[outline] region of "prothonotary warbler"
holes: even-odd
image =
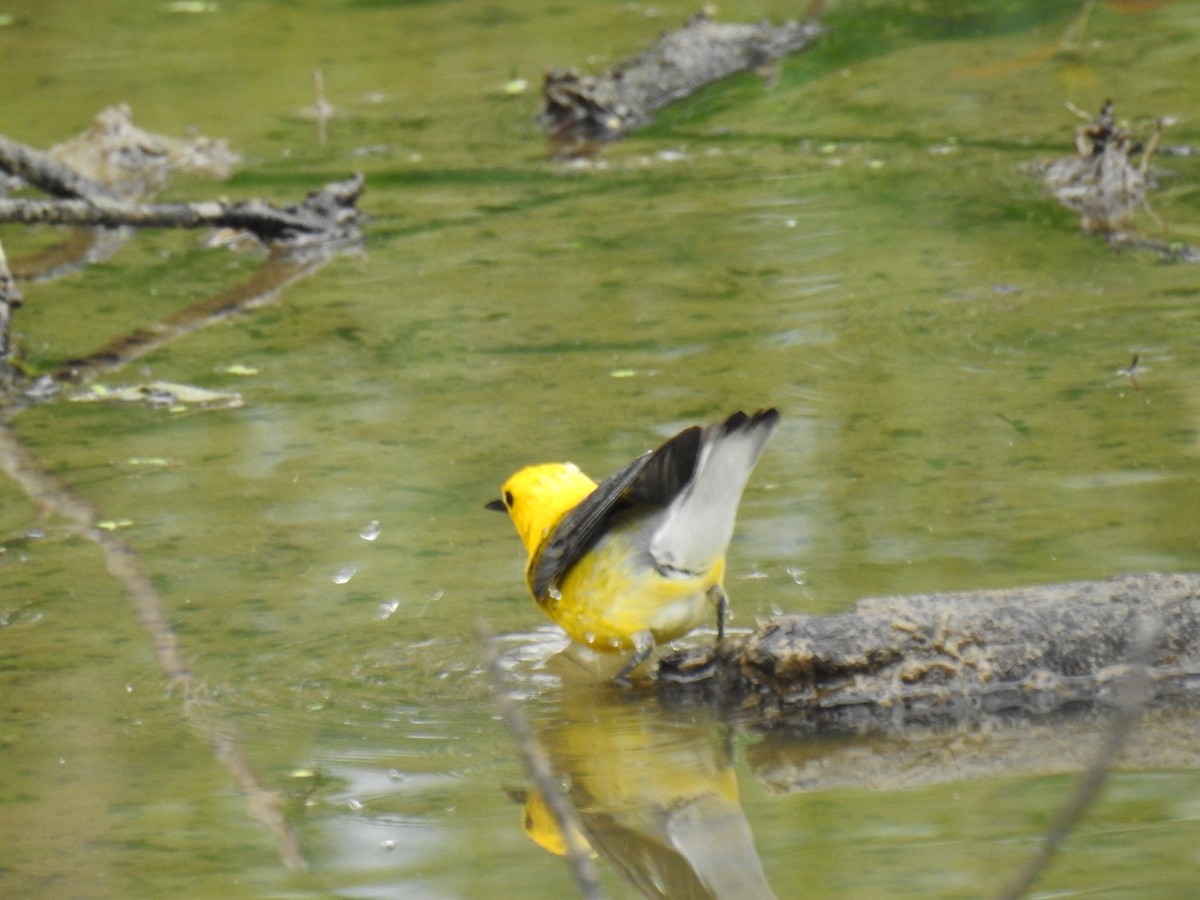
[[[677,638],[701,625],[715,605],[719,640],[722,636],[727,600],[723,587],[725,557],[743,490],[780,417],[773,407],[748,415],[740,410],[721,422],[687,428],[654,450],[645,452],[598,485],[571,463],[544,463],[521,468],[503,484],[501,498],[486,504],[489,508],[508,512],[528,554],[526,581],[536,603],[576,642],[605,653],[627,653],[629,658],[614,680],[627,684],[629,674],[650,656],[657,644]]]

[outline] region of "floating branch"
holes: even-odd
[[[664,658],[659,673],[665,689],[675,689],[671,681],[688,681],[772,722],[803,728],[874,730],[906,725],[956,722],[988,714],[1045,714],[1076,706],[1111,704],[1115,684],[1128,667],[1137,635],[1148,621],[1158,636],[1146,656],[1149,700],[1171,703],[1200,695],[1200,574],[1137,574],[1096,582],[862,600],[848,613],[829,616],[790,615],[770,618],[745,639]]]
[[[58,225],[110,227],[229,228],[250,231],[265,243],[280,241],[347,240],[356,237],[358,214],[354,206],[365,182],[360,174],[351,179],[330,184],[312,193],[300,204],[281,208],[259,200],[233,202],[211,201],[192,203],[141,204],[96,195],[86,199],[56,199],[48,200],[18,199],[0,200],[0,221]]]
[[[55,198],[49,200],[26,198],[0,200],[0,222],[117,228],[127,227],[228,228],[248,231],[265,243],[284,243],[308,246],[321,241],[337,243],[357,239],[358,212],[354,206],[364,186],[361,175],[317,189],[298,205],[278,207],[260,200],[156,204],[140,202],[165,184],[168,172],[182,168],[222,178],[227,177],[237,159],[223,141],[197,136],[180,140],[150,133],[133,125],[129,108],[122,105],[103,110],[85,132],[44,152],[0,135],[0,169]]]
[[[629,130],[650,122],[656,111],[714,82],[747,69],[753,69],[811,46],[826,30],[815,21],[791,22],[779,27],[768,24],[717,23],[700,13],[677,31],[664,33],[650,49],[630,61],[609,69],[599,76],[583,76],[570,71],[552,70],[546,74],[543,91],[545,106],[540,119],[561,154],[578,155],[594,150],[596,144],[617,139]]]

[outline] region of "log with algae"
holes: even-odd
[[[873,730],[901,725],[952,722],[989,714],[1047,714],[1064,709],[1110,702],[1114,683],[1128,670],[1135,634],[1148,621],[1157,633],[1145,662],[1150,676],[1150,700],[1157,703],[1179,702],[1200,697],[1200,574],[1136,574],[1094,582],[861,600],[849,613],[827,616],[784,615],[763,622],[750,636],[664,658],[659,671],[664,691],[712,691],[725,703],[771,722],[802,728]]]
[[[599,144],[617,139],[632,129],[649,123],[658,110],[712,83],[744,70],[759,68],[772,61],[811,47],[825,30],[814,18],[781,26],[715,22],[702,13],[693,17],[680,30],[664,33],[653,46],[634,59],[610,68],[599,76],[583,76],[571,71],[553,70],[546,73],[543,90],[545,105],[540,119],[559,155],[583,155],[594,151]],[[814,3],[810,18],[820,6]]]

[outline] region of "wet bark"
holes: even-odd
[[[1189,702],[1200,696],[1200,574],[1138,574],[1091,582],[950,594],[936,594],[862,600],[848,613],[829,616],[786,615],[767,620],[746,638],[727,640],[721,647],[687,651],[664,659],[659,672],[666,693],[702,691],[765,721],[800,728],[868,731],[912,724],[950,723],[991,715],[1042,715],[1067,709],[1110,704],[1119,681],[1135,665],[1145,665],[1149,680],[1148,703]],[[1137,634],[1151,631],[1144,659],[1136,658]],[[687,686],[670,683],[689,678]]]
[[[768,24],[715,23],[702,14],[693,17],[679,31],[664,33],[652,47],[634,59],[611,68],[598,76],[583,76],[570,71],[552,70],[546,74],[543,92],[545,106],[540,118],[559,153],[579,155],[593,149],[601,142],[615,140],[629,130],[648,123],[656,111],[716,81],[810,47],[825,31],[816,21],[791,22],[779,27]]]

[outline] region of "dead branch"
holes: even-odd
[[[312,193],[300,204],[282,208],[257,200],[235,202],[211,201],[195,203],[143,204],[97,195],[81,199],[36,200],[32,199],[0,200],[0,222],[81,226],[117,227],[230,228],[252,232],[265,243],[282,242],[311,242],[315,240],[345,241],[355,237],[358,214],[354,206],[365,182],[360,174],[349,180],[330,184]]]
[[[596,143],[615,140],[632,129],[650,122],[656,111],[716,81],[800,51],[814,44],[826,29],[814,21],[790,22],[780,27],[763,24],[716,23],[699,13],[677,31],[664,33],[652,47],[634,59],[611,68],[598,76],[583,76],[570,71],[550,70],[545,77],[543,92],[545,106],[540,118],[559,153],[577,155],[595,150]]]
[[[756,715],[762,721],[805,730],[879,731],[908,725],[962,722],[991,714],[1038,716],[1080,705],[1112,706],[1132,649],[1138,623],[1148,616],[1160,623],[1161,636],[1149,661],[1150,699],[1164,704],[1194,698],[1200,685],[1200,574],[1136,574],[1101,581],[952,594],[917,595],[860,601],[851,612],[829,616],[784,615],[765,621],[747,638],[663,658],[658,675],[665,691],[692,690],[715,693],[725,703]]]
[[[356,239],[358,215],[355,205],[364,185],[361,174],[310,193],[302,203],[281,208],[260,200],[156,204],[139,202],[164,184],[168,172],[181,167],[225,178],[237,157],[221,141],[197,136],[180,140],[146,132],[133,124],[129,107],[117,106],[102,111],[87,130],[45,153],[0,135],[0,169],[56,199],[0,199],[0,222],[115,228],[127,227],[226,228],[248,231],[264,243],[311,244],[316,241],[339,242]]]

